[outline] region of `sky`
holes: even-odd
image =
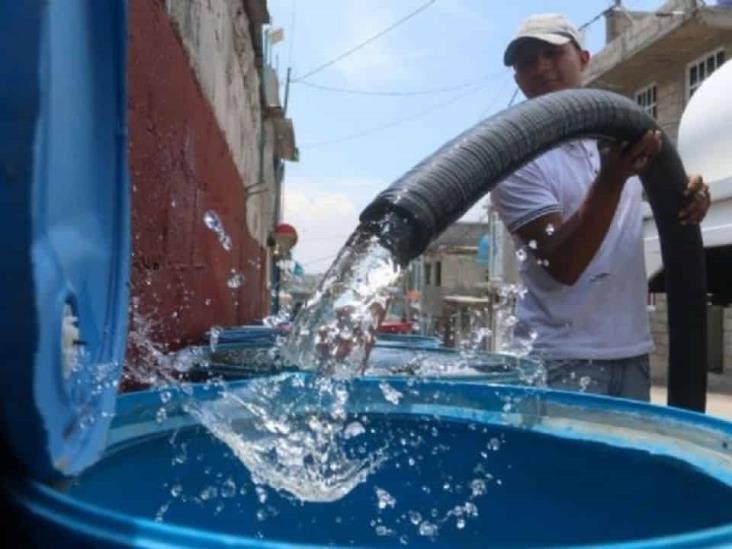
[[[612,4],[610,0],[556,1],[437,0],[399,26],[342,59],[306,77],[307,73],[338,57],[428,3],[428,0],[268,0],[272,28],[283,27],[285,39],[272,47],[272,63],[278,68],[283,96],[288,66],[292,75],[286,115],[293,119],[300,160],[286,163],[283,221],[297,228],[299,239],[292,256],[310,274],[325,272],[358,222],[358,215],[379,192],[450,139],[484,119],[506,108],[516,90],[511,69],[503,66],[502,53],[523,19],[534,13],[561,12],[579,26],[593,19]],[[593,54],[604,46],[605,19],[601,18],[587,28],[585,45]],[[663,0],[624,0],[623,5],[630,10],[655,10]],[[482,220],[481,203],[468,212],[463,220]],[[369,94],[324,90],[322,86]]]

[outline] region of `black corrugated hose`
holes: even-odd
[[[580,89],[552,93],[531,100],[493,116],[455,138],[416,166],[379,195],[362,213],[359,230],[375,233],[403,264],[421,254],[430,242],[508,175],[541,153],[565,141],[582,137],[593,137],[619,141],[637,141],[648,129],[658,129],[657,122],[626,97],[605,91]],[[687,175],[677,152],[664,133],[662,150],[641,177],[654,214],[660,238],[668,298],[669,346],[668,405],[704,412],[706,397],[706,289],[705,256],[699,226],[680,224],[677,215],[686,201],[683,192],[687,184]]]

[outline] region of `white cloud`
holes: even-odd
[[[327,269],[347,238],[357,226],[359,214],[375,195],[385,187],[385,182],[376,179],[354,178],[346,179],[336,178],[288,177],[285,185],[284,202],[284,221],[293,225],[299,233],[299,242],[293,250],[294,258],[304,266],[307,272],[323,272]]]
[[[286,192],[285,201],[285,212],[291,217],[297,217],[300,221],[308,223],[318,223],[327,221],[332,219],[334,215],[341,217],[350,217],[355,211],[355,205],[344,194],[323,192],[313,195],[300,191],[292,191]]]

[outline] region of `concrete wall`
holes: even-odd
[[[244,10],[242,0],[211,0],[207,2],[166,0],[166,8],[186,50],[194,73],[222,131],[242,181],[246,185],[265,184],[272,192],[260,192],[248,197],[246,221],[250,232],[261,246],[265,246],[267,236],[271,228],[274,205],[274,179],[271,169],[271,162],[263,162],[260,167],[260,147],[264,147],[260,97],[260,78],[257,70],[247,14]],[[267,144],[267,158],[272,158],[272,135]]]
[[[424,265],[432,264],[432,272],[430,285],[424,285],[421,302],[423,314],[436,318],[442,316],[444,312],[443,297],[449,295],[481,296],[486,292],[479,285],[486,282],[487,270],[476,262],[476,255],[464,255],[444,253],[429,253],[424,256]],[[442,278],[440,287],[435,286],[435,265],[439,260],[442,264]]]
[[[666,381],[667,375],[668,353],[667,308],[666,294],[657,294],[655,297],[655,306],[649,307],[649,321],[651,334],[655,345],[655,349],[651,356],[651,376],[653,380],[660,382]]]
[[[175,6],[202,10],[197,20],[193,11],[188,12],[186,25],[173,25],[163,1],[133,0],[129,2],[128,100],[133,242],[131,333],[128,360],[150,361],[151,344],[164,351],[199,341],[211,325],[237,325],[265,315],[268,309],[266,251],[262,245],[263,221],[251,222],[245,186],[255,183],[259,109],[251,43],[246,43],[245,15],[220,10],[236,4],[211,1],[212,11],[203,8],[203,2],[174,2]],[[182,43],[178,30],[184,27],[190,35],[188,43],[197,46],[198,56],[210,55],[211,64],[233,70],[225,81],[217,69],[199,67]],[[203,222],[204,213],[210,210],[217,212],[232,242],[228,252]],[[215,32],[218,26],[204,22],[215,19],[226,20],[230,28],[229,34]],[[244,283],[233,289],[227,283],[233,272],[243,275]],[[228,39],[231,52],[238,51],[237,57],[222,50]],[[235,71],[231,63],[236,59],[242,60]]]
[[[442,283],[448,292],[471,294],[475,292],[475,285],[486,281],[486,269],[478,265],[475,255],[446,255],[442,257],[443,266]]]
[[[651,333],[655,344],[655,349],[651,356],[651,373],[652,379],[660,383],[664,382],[667,378],[667,370],[669,343],[667,327],[667,303],[665,294],[655,294],[655,306],[649,308],[649,317]],[[732,379],[732,306],[724,309],[723,332],[723,377]]]
[[[701,57],[721,47],[725,49],[727,59],[732,58],[732,30],[725,19],[727,15],[714,12],[707,12],[708,17],[716,17],[716,26],[706,24],[703,19],[693,15],[692,8],[696,7],[696,2],[689,0],[672,0],[661,7],[659,11],[686,10],[688,15],[665,17],[650,16],[637,23],[624,34],[616,38],[595,56],[585,76],[588,85],[618,92],[635,99],[635,93],[652,84],[657,85],[657,121],[673,141],[677,140],[679,123],[687,102],[687,65]],[[666,379],[668,352],[667,311],[665,294],[656,294],[655,305],[649,311],[650,326],[656,349],[651,357],[652,377],[659,382]],[[732,313],[729,308],[725,312],[724,331],[724,358],[725,376],[732,376]]]

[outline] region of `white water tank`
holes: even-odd
[[[732,177],[732,102],[729,97],[732,89],[732,63],[728,62],[714,72],[693,95],[684,112],[679,127],[678,148],[688,173],[701,173],[708,183]]]
[[[732,62],[727,62],[706,79],[692,97],[683,113],[679,128],[678,149],[688,174],[701,174],[710,187],[712,203],[701,226],[705,249],[732,246],[732,102],[729,98],[732,87]],[[647,274],[652,278],[662,269],[660,243],[654,220],[649,214],[644,220],[645,261]]]

